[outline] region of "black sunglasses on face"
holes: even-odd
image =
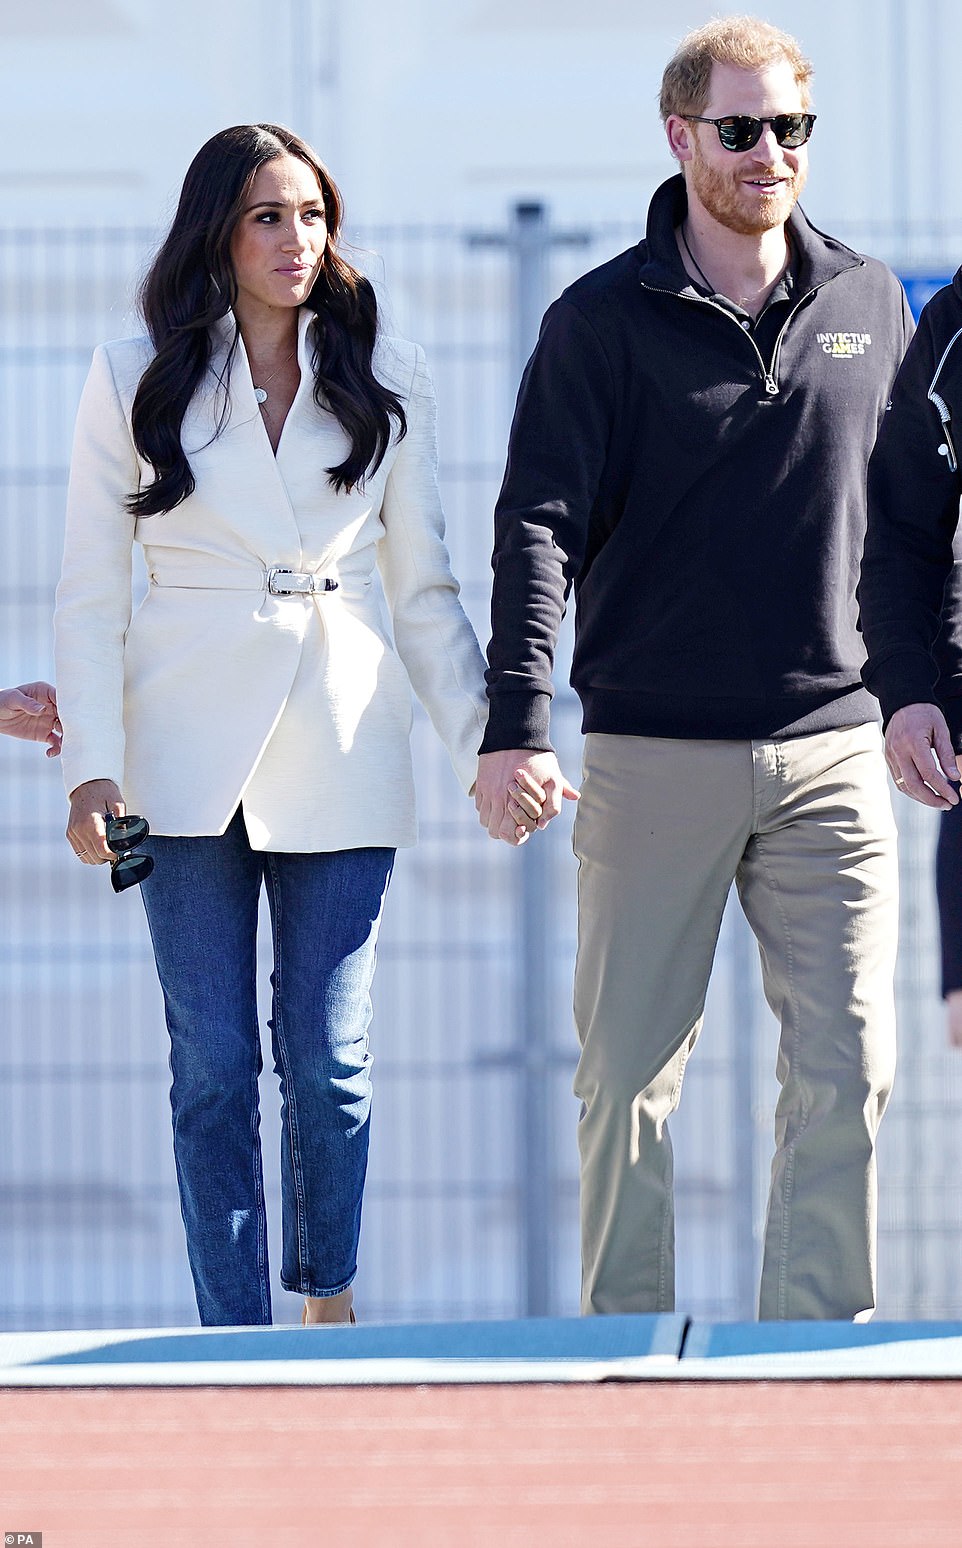
[[[799,148],[809,140],[817,117],[811,113],[786,113],[767,117],[756,117],[749,115],[730,115],[718,118],[708,118],[690,114],[682,115],[687,121],[711,124],[716,127],[721,144],[727,151],[742,152],[753,148],[760,139],[764,125],[771,125],[777,144],[783,148]]]
[[[128,814],[123,816],[106,816],[105,829],[105,839],[107,846],[118,858],[111,862],[111,884],[115,892],[119,893],[145,880],[151,873],[154,867],[154,860],[150,855],[131,853],[149,836],[148,822],[142,817]]]

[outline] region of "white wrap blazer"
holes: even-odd
[[[274,456],[256,401],[248,362],[239,337],[227,380],[223,373],[236,332],[232,318],[219,325],[209,372],[185,416],[181,439],[197,484],[192,495],[169,513],[134,520],[124,500],[153,474],[135,452],[129,423],[135,390],[152,353],[146,337],[98,347],[81,399],[72,458],[63,567],[56,612],[56,676],[64,735],[62,759],[67,793],[88,780],[110,778],[119,785],[129,810],[145,816],[156,834],[219,835],[240,805],[255,849],[300,852],[413,844],[416,834],[410,739],[412,685],[446,745],[463,788],[471,791],[486,711],[481,650],[461,606],[446,548],[436,474],[435,403],[421,349],[399,338],[381,338],[374,356],[375,372],[405,403],[407,435],[393,438],[380,468],[360,489],[335,494],[325,470],[344,459],[349,443],[335,417],[313,401],[312,313],[302,309],[299,321],[300,384]],[[337,586],[311,595],[273,596],[266,579],[274,566],[313,573]],[[131,603],[133,542],[142,544],[150,586],[135,612]]]

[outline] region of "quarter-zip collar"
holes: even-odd
[[[665,181],[656,191],[649,207],[645,241],[638,248],[640,258],[639,279],[649,288],[683,294],[693,299],[704,299],[689,278],[678,251],[675,231],[687,215],[688,203],[684,177],[679,174]],[[839,241],[822,233],[810,223],[797,204],[786,223],[796,269],[797,295],[802,298],[843,272],[863,266],[863,258]]]

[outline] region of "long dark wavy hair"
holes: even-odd
[[[131,414],[135,448],[154,470],[154,480],[127,501],[130,511],[139,517],[170,511],[193,492],[196,483],[180,440],[184,415],[209,365],[213,345],[212,326],[232,308],[238,292],[230,255],[232,237],[258,168],[285,153],[299,158],[315,171],[323,196],[329,244],[305,304],[322,319],[316,330],[314,399],[333,413],[351,441],[349,453],[339,465],[325,470],[335,491],[349,490],[378,468],[389,445],[393,415],[403,436],[407,421],[399,398],[376,379],[371,365],[378,324],[376,296],[370,282],[341,256],[336,246],[344,211],[339,191],[321,161],[306,143],[281,125],[255,124],[232,127],[217,133],[200,149],[187,171],[173,223],[143,283],[139,302],[156,353],[138,385]]]

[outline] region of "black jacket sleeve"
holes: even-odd
[[[858,592],[860,619],[868,656],[862,679],[879,700],[885,724],[899,708],[912,703],[962,704],[962,619],[950,617],[937,646],[945,586],[953,568],[953,546],[959,515],[960,480],[941,448],[946,442],[939,415],[927,396],[936,367],[949,336],[944,327],[945,303],[940,308],[939,343],[934,335],[931,310],[927,307],[895,382],[891,405],[882,422],[868,474],[868,524]],[[961,307],[955,327],[962,325]]]
[[[608,359],[595,331],[578,306],[563,297],[546,312],[538,344],[523,376],[510,437],[506,471],[495,513],[494,576],[487,678],[490,711],[481,752],[515,748],[550,750],[549,723],[554,652],[568,594],[584,560],[589,521],[604,469],[614,407],[613,377]]]

